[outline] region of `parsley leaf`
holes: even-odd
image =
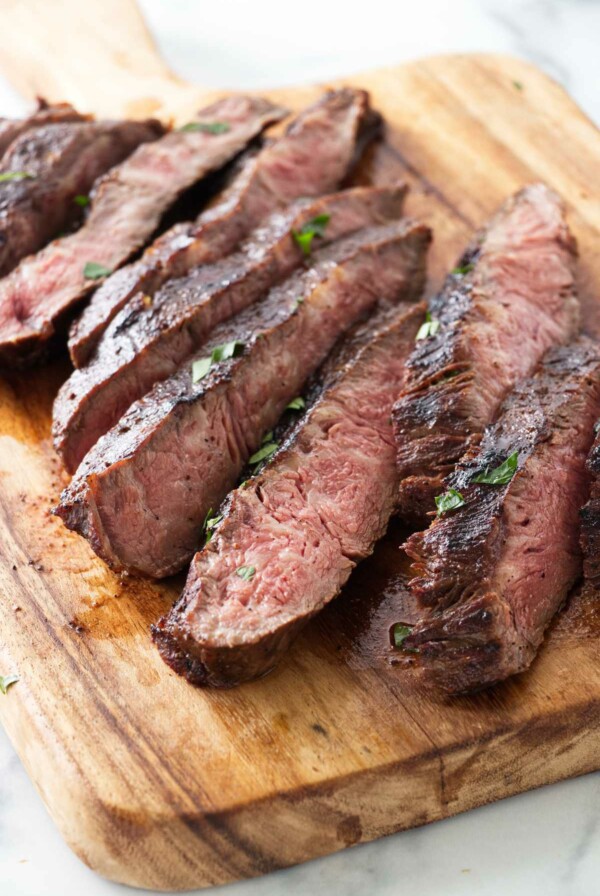
[[[412,631],[412,627],[401,623],[396,623],[393,625],[392,632],[393,644],[396,649],[402,649],[404,641],[405,641]]]
[[[242,342],[234,339],[233,341],[220,345],[214,348],[211,355],[211,358],[214,363],[225,360],[238,356],[243,350],[246,345]]]
[[[194,361],[192,365],[192,381],[194,384],[198,382],[206,376],[210,369],[212,361],[211,356]]]
[[[498,486],[507,484],[511,481],[517,470],[518,466],[518,452],[514,451],[502,464],[493,469],[486,468],[483,472],[478,474],[471,479],[472,482],[494,485]]]
[[[523,83],[517,80],[513,80],[513,85],[517,90],[522,91],[523,89]]]
[[[466,503],[462,494],[451,487],[446,493],[435,497],[435,502],[438,516],[462,506]]]
[[[254,575],[256,571],[254,566],[241,566],[236,570],[236,574],[241,578],[247,581],[251,580]]]
[[[469,263],[462,266],[457,266],[450,272],[454,275],[465,275],[470,272],[474,269],[474,263]]]
[[[309,256],[311,252],[314,237],[323,238],[325,234],[325,226],[329,223],[331,215],[327,214],[321,214],[308,221],[299,231],[293,230],[292,234],[295,241],[305,255]]]
[[[81,208],[84,208],[89,205],[90,201],[91,201],[88,195],[79,194],[74,197],[73,202]]]
[[[295,398],[287,405],[286,410],[301,410],[305,408],[306,404],[305,400],[301,395]]]
[[[192,382],[195,384],[205,377],[213,364],[236,357],[244,350],[245,346],[243,342],[236,340],[215,347],[212,351],[210,356],[199,359],[192,363]]]
[[[214,134],[221,134],[226,133],[231,130],[231,125],[229,123],[216,121],[212,122],[202,122],[192,121],[177,129],[182,132],[198,132]]]
[[[416,337],[417,341],[433,336],[437,333],[440,327],[440,322],[432,317],[429,311],[427,311],[425,317],[425,321],[418,330]]]
[[[211,508],[207,513],[204,520],[202,530],[206,537],[205,540],[205,544],[208,544],[211,540],[214,529],[219,525],[223,518],[223,514],[215,514]]]
[[[0,172],[0,183],[5,182],[20,181],[26,179],[33,179],[35,175],[33,175],[28,172],[24,171],[10,171],[6,172]]]
[[[274,453],[279,448],[279,443],[273,440],[273,432],[269,431],[262,437],[261,447],[249,458],[248,465],[257,467]],[[256,474],[259,470],[255,469],[252,473]]]
[[[5,695],[7,694],[9,688],[14,684],[20,680],[20,676],[17,674],[10,674],[6,676],[0,675],[0,692]]]
[[[110,269],[96,262],[90,261],[85,264],[83,271],[84,278],[93,280],[105,277],[112,273]]]
[[[248,463],[253,466],[260,463],[273,455],[279,446],[277,442],[267,441],[250,457]]]

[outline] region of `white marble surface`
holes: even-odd
[[[197,0],[142,0],[142,5],[165,57],[176,71],[201,84],[243,87],[321,80],[430,53],[476,50],[514,53],[530,59],[565,85],[590,116],[600,122],[600,0],[416,0],[373,0],[361,5],[339,0],[304,0],[296,5],[275,0],[201,2]],[[600,895],[600,778],[599,774],[549,787],[415,831],[408,832],[265,878],[220,889],[222,896],[274,896],[285,890],[291,896],[312,896],[323,893],[345,896],[386,896],[418,892],[420,896],[594,896]],[[127,890],[96,877],[71,854],[52,824],[4,734],[0,730],[0,896],[118,896]],[[19,99],[0,78],[0,114],[16,114],[22,106]]]

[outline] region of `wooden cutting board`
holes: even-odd
[[[391,666],[385,631],[395,619],[404,567],[396,528],[355,574],[342,596],[306,630],[277,671],[262,681],[227,692],[195,690],[168,670],[149,641],[149,625],[171,604],[182,580],[159,585],[113,576],[80,538],[67,532],[48,512],[65,480],[50,445],[50,403],[69,366],[62,360],[44,369],[0,380],[0,673],[19,672],[21,679],[0,701],[0,717],[57,825],[78,855],[102,875],[138,886],[161,889],[191,888],[259,874],[399,830],[443,818],[496,799],[600,767],[600,609],[592,595],[577,594],[552,630],[531,671],[485,694],[451,702],[422,694],[408,675]],[[586,324],[600,333],[600,205],[598,199],[600,135],[559,86],[525,63],[503,57],[451,55],[355,76],[349,82],[368,89],[389,125],[386,140],[369,152],[358,177],[379,182],[407,176],[413,187],[408,210],[435,227],[430,288],[435,286],[473,231],[509,193],[540,177],[564,195],[581,250],[580,281]],[[183,121],[207,96],[176,79],[158,58],[134,6],[121,0],[5,2],[0,54],[5,70],[28,95],[39,93],[103,114],[175,115]],[[323,85],[268,93],[295,109],[316,98]]]

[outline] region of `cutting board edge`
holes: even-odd
[[[18,751],[30,777],[68,846],[86,865],[106,879],[145,890],[176,892],[219,885],[262,875],[334,853],[348,847],[438,821],[554,783],[600,770],[600,728],[592,722],[600,713],[600,696],[571,705],[568,717],[562,709],[530,720],[521,731],[499,730],[476,742],[466,739],[442,754],[436,747],[407,759],[365,768],[336,778],[299,786],[217,810],[206,808],[193,814],[143,813],[139,804],[102,800],[92,794],[84,777],[67,765],[58,739],[53,745],[50,771],[47,741],[37,743],[27,754]],[[38,709],[31,694],[13,718],[21,734],[10,724],[5,727],[16,749],[34,725]],[[179,841],[187,836],[186,862],[171,880],[173,868],[152,867],[151,857],[159,855],[165,846]],[[57,815],[55,799],[47,799],[44,782],[55,776],[64,783],[68,777],[69,806]],[[293,854],[282,858],[280,838],[294,832]],[[550,730],[553,750],[546,751],[541,762],[537,752]],[[473,794],[464,782],[465,771],[478,782]],[[264,839],[259,835],[266,815],[270,818]],[[427,811],[406,810],[406,806],[428,805]],[[234,850],[233,856],[223,855],[223,841]],[[300,836],[309,829],[305,820],[310,820],[310,834],[305,845]],[[522,766],[515,765],[515,743]],[[38,769],[43,769],[42,780],[38,780]]]
[[[142,889],[158,889],[164,892],[177,892],[227,884],[243,879],[250,879],[330,855],[356,845],[365,844],[393,834],[449,819],[465,812],[562,781],[575,778],[600,770],[600,761],[589,760],[590,749],[600,756],[600,731],[593,732],[588,729],[580,760],[571,761],[568,769],[549,774],[547,766],[540,770],[538,779],[530,778],[526,784],[516,783],[507,786],[504,774],[495,781],[491,772],[487,784],[489,791],[483,799],[480,791],[470,798],[462,791],[462,799],[456,799],[450,804],[439,803],[439,811],[416,815],[408,820],[399,800],[406,795],[393,789],[400,775],[409,771],[412,765],[421,764],[425,757],[353,774],[335,782],[337,792],[350,790],[352,802],[363,807],[368,804],[372,780],[376,776],[379,787],[387,787],[398,804],[398,817],[392,821],[393,810],[387,810],[385,824],[375,821],[373,826],[361,827],[360,837],[352,825],[358,816],[350,814],[345,806],[338,810],[327,803],[324,807],[324,828],[315,830],[314,813],[323,785],[302,788],[292,794],[291,801],[297,811],[290,812],[290,796],[284,793],[222,813],[205,813],[202,818],[228,829],[227,838],[238,842],[246,849],[243,836],[238,839],[237,828],[256,828],[268,807],[272,826],[277,825],[280,833],[291,829],[297,831],[297,822],[304,820],[303,805],[307,806],[307,814],[313,827],[309,844],[301,856],[295,856],[288,861],[282,859],[272,862],[261,859],[242,873],[228,868],[221,877],[203,879],[196,873],[172,889],[135,875],[130,877],[128,860],[121,864],[121,874],[102,874],[108,879]],[[273,848],[273,842],[254,844],[253,850]],[[565,731],[565,750],[573,735],[573,730]],[[163,840],[163,832],[158,828],[156,842],[157,850]],[[314,845],[315,832],[319,835],[319,845]],[[330,784],[324,784],[325,791],[332,789]],[[439,761],[439,756],[431,755],[430,759]],[[380,805],[375,814],[382,814]],[[409,800],[414,795],[409,791]],[[462,751],[456,751],[459,758]]]

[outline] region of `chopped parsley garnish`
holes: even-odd
[[[192,121],[179,128],[180,131],[185,132],[198,132],[214,134],[221,134],[226,133],[231,129],[231,125],[229,123],[216,121],[212,122],[200,122]]]
[[[211,354],[211,358],[213,362],[218,362],[238,356],[243,350],[245,346],[243,342],[234,339],[233,341],[220,345],[214,348]]]
[[[79,194],[74,197],[74,203],[80,207],[83,208],[87,207],[91,201],[88,195]]]
[[[93,280],[105,277],[112,273],[110,269],[103,265],[96,262],[90,261],[85,264],[83,271],[84,278]]]
[[[329,221],[331,216],[328,214],[321,214],[308,221],[299,231],[293,230],[292,232],[294,240],[303,252],[305,256],[309,256],[311,252],[314,237],[323,238],[325,234],[325,228]]]
[[[212,359],[210,356],[194,361],[192,365],[192,382],[195,384],[205,377],[209,371],[212,363]]]
[[[517,90],[522,91],[523,89],[523,83],[517,80],[513,80],[513,85]]]
[[[401,623],[394,623],[392,630],[392,634],[393,644],[396,649],[402,649],[404,641],[405,641],[412,631],[412,627]]]
[[[425,317],[425,321],[418,330],[416,337],[417,341],[428,338],[435,335],[438,331],[440,326],[440,322],[432,317],[429,311],[427,311]]]
[[[435,502],[438,516],[455,509],[459,508],[465,504],[465,500],[462,494],[451,487],[446,493],[435,497]]]
[[[305,408],[306,404],[305,400],[301,395],[295,398],[287,405],[286,410],[301,410]]]
[[[21,679],[18,674],[10,674],[6,676],[0,675],[0,692],[5,695],[7,694],[9,688]]]
[[[296,304],[297,306],[303,304],[304,302],[304,298],[302,297],[297,297],[296,300]]]
[[[263,437],[260,448],[249,458],[248,465],[256,468],[253,471],[253,475],[257,474],[260,465],[275,453],[279,446],[278,442],[274,440],[272,431],[268,431]]]
[[[258,464],[272,456],[279,446],[277,442],[271,441],[266,441],[249,459],[248,463],[253,466]]]
[[[214,529],[219,525],[223,518],[223,514],[215,514],[211,507],[208,511],[204,520],[202,530],[206,537],[205,540],[205,544],[208,544],[211,540]]]
[[[517,470],[518,466],[518,452],[515,451],[501,464],[497,467],[492,469],[487,468],[482,472],[473,477],[471,481],[477,483],[487,484],[499,486],[507,484],[511,481]]]
[[[252,579],[256,571],[255,566],[240,566],[236,571],[237,575],[244,580],[248,581]]]
[[[468,263],[467,264],[460,266],[455,267],[451,272],[454,275],[465,275],[470,272],[474,269],[474,263]]]
[[[212,365],[216,363],[236,357],[244,350],[245,344],[237,340],[236,340],[217,346],[213,349],[210,356],[199,359],[193,362],[192,367],[192,382],[197,383],[207,375]]]
[[[5,182],[20,181],[26,179],[33,179],[34,175],[28,172],[24,171],[10,171],[6,172],[0,172],[0,183]]]

